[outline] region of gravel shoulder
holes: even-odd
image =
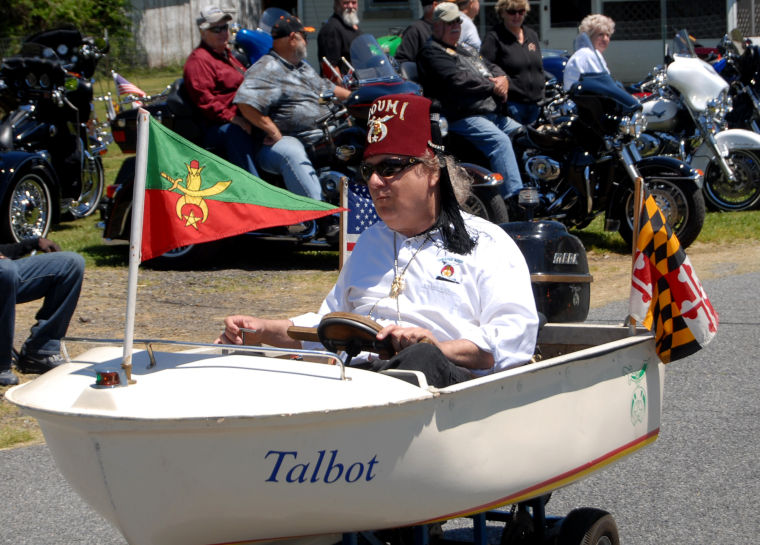
[[[165,271],[143,268],[139,270],[135,337],[195,341],[211,341],[219,334],[224,316],[240,313],[277,318],[287,317],[316,310],[337,277],[337,258],[297,254],[282,248],[275,252],[261,244],[247,256],[237,256],[233,263],[219,263],[212,269],[185,271]],[[121,267],[86,270],[83,290],[67,335],[76,337],[123,338],[126,304],[127,268]],[[689,248],[688,254],[700,278],[705,279],[760,270],[760,247],[753,243],[722,245],[697,242]],[[628,297],[630,261],[629,255],[591,252],[588,256],[590,271],[594,278],[591,290],[591,306],[595,308]],[[16,347],[20,346],[34,321],[39,301],[17,306]]]
[[[141,268],[138,277],[137,306],[134,335],[136,339],[144,338],[210,342],[220,333],[224,316],[240,313],[276,318],[288,317],[316,309],[337,278],[337,255],[294,252],[292,247],[278,248],[263,244],[218,261],[204,270],[170,271]],[[67,336],[112,339],[124,339],[128,271],[126,267],[100,267],[86,270],[82,293]],[[687,252],[701,280],[760,271],[760,246],[753,243],[719,244],[694,243]],[[591,307],[595,308],[628,298],[630,286],[630,257],[622,254],[590,252],[588,256],[590,271],[594,279],[591,290]],[[16,446],[43,442],[42,435],[34,419],[21,415],[1,399],[4,388],[0,388],[0,439]],[[15,346],[20,347],[34,322],[40,302],[17,305]],[[71,354],[76,355],[88,347],[81,344],[70,346]],[[21,381],[32,380],[37,375],[21,375]],[[18,438],[9,440],[3,434]]]

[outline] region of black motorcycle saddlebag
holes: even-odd
[[[544,315],[548,322],[583,322],[588,314],[590,303],[590,285],[593,279],[589,272],[586,252],[580,240],[569,233],[563,224],[555,221],[521,221],[501,224],[502,228],[512,237],[524,255],[531,275],[531,282],[538,312]]]

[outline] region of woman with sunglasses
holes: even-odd
[[[383,326],[376,339],[389,339],[398,353],[388,361],[361,354],[351,362],[376,371],[392,368],[422,371],[431,385],[442,387],[528,362],[534,351],[538,322],[527,266],[519,249],[499,226],[460,211],[454,187],[464,186],[461,171],[439,153],[441,148],[432,141],[429,99],[415,95],[391,95],[375,101],[371,107],[366,151],[359,170],[381,220],[363,232],[336,283],[317,312],[285,320],[265,320],[247,316],[229,316],[225,321],[225,329],[216,342],[227,344],[242,344],[241,328],[255,329],[256,333],[246,335],[246,341],[294,348],[301,345],[286,335],[289,326],[315,327],[326,313],[341,311],[370,317]]]
[[[527,0],[499,0],[495,7],[495,11],[502,21],[487,32],[480,49],[482,56],[500,67],[506,73],[509,84],[506,111],[508,116],[523,124],[530,124],[537,119],[539,112],[538,101],[544,96],[545,79],[538,35],[534,30],[524,25],[526,14],[531,10]]]

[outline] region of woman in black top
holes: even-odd
[[[534,122],[538,116],[539,110],[537,103],[544,95],[545,79],[538,36],[536,32],[523,25],[525,15],[531,9],[527,0],[499,0],[495,8],[497,14],[504,22],[495,26],[485,36],[480,51],[483,57],[502,68],[507,75],[509,82],[508,96],[506,106],[508,115],[524,125]]]

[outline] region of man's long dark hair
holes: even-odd
[[[444,248],[452,252],[463,255],[470,254],[475,247],[476,241],[467,230],[454,190],[449,171],[448,162],[444,157],[440,156],[435,159],[440,165],[439,189],[440,195],[440,214],[436,224],[440,230]]]

